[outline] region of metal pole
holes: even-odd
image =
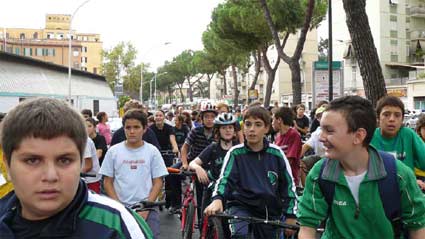
[[[140,74],[141,72],[140,85],[140,90],[139,94],[140,98],[140,101],[143,105],[143,71],[144,65],[142,61],[141,66]]]
[[[71,103],[71,51],[72,35],[71,37],[72,29],[72,22],[76,14],[80,8],[90,1],[91,0],[86,0],[77,7],[73,13],[70,20],[69,31],[68,39],[69,37],[68,46],[68,102]]]
[[[333,74],[332,63],[333,59],[332,52],[333,46],[332,41],[333,43],[332,36],[332,0],[328,0],[328,64],[329,84],[329,101],[332,101],[333,97]]]
[[[153,79],[151,79],[150,82],[150,88],[149,89],[150,93],[149,100],[150,104],[152,104],[152,85]]]
[[[157,74],[155,71],[154,78],[154,85],[155,83],[154,88],[155,88],[154,92],[154,96],[155,104],[154,102],[155,108],[156,111],[157,107]]]

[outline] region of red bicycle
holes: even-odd
[[[184,171],[179,169],[173,168],[167,168],[170,174],[176,174],[184,176],[189,177],[190,181],[189,186],[185,189],[183,200],[181,214],[181,230],[183,239],[192,239],[192,235],[194,231],[195,227],[195,220],[197,213],[196,187],[195,185],[196,177],[196,173],[191,171]]]

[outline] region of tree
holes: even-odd
[[[105,76],[107,81],[112,89],[114,89],[114,87],[118,82],[122,76],[126,73],[129,68],[134,67],[134,61],[136,57],[137,51],[131,43],[126,43],[122,42],[109,50],[103,50],[102,54],[104,61],[102,65],[102,72]]]
[[[368,20],[368,17],[365,10],[366,0],[343,0],[343,6],[346,13],[346,21],[349,32],[356,57],[360,68],[360,72],[362,76],[366,96],[372,103],[374,107],[379,99],[387,94],[386,88],[381,66],[379,61],[379,57],[374,43]]]
[[[279,58],[289,65],[291,71],[293,98],[293,104],[297,104],[301,103],[301,76],[300,71],[301,69],[299,61],[302,53],[308,30],[316,26],[322,19],[326,11],[326,1],[322,0],[309,0],[305,2],[289,0],[290,1],[281,0],[272,1],[264,0],[259,0],[269,29],[273,37],[274,42]],[[289,17],[291,12],[282,4],[278,4],[279,1],[283,3],[290,4],[289,2],[301,4],[303,4],[299,6],[306,10],[298,13],[305,18],[302,25],[288,25],[286,30],[278,27],[279,22],[283,20],[281,17]],[[299,26],[301,28],[296,47],[292,56],[288,56],[284,51],[284,48],[289,37]],[[284,32],[284,35],[282,43],[278,32]],[[288,14],[282,14],[286,12]],[[317,6],[315,7],[316,2]]]
[[[216,60],[213,55],[205,51],[196,51],[194,52],[193,63],[196,70],[195,71],[205,75],[207,76],[207,84],[203,84],[203,83],[198,84],[198,87],[202,95],[202,98],[206,97],[204,96],[210,97],[210,83],[215,73],[219,71],[218,66],[217,68]],[[204,92],[203,88],[207,88],[206,92]]]
[[[319,56],[319,61],[327,61],[328,55],[327,51],[328,47],[328,39],[326,39],[320,38],[318,46]]]

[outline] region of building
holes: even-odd
[[[424,84],[422,80],[410,77],[419,75],[408,73],[411,71],[416,71],[420,66],[424,66],[425,46],[425,0],[368,0],[366,6],[366,11],[369,18],[369,23],[370,27],[381,64],[383,75],[385,79],[388,94],[400,97],[402,101],[406,104],[408,109],[414,109],[416,105],[422,105],[414,102],[419,100],[423,101],[425,110],[425,86],[417,86]],[[333,14],[333,60],[344,62],[344,86],[346,94],[353,94],[364,95],[363,83],[356,57],[352,47],[349,33],[345,21],[346,17],[343,5],[342,0],[332,0]]]
[[[68,66],[69,39],[69,35],[71,15],[57,14],[46,14],[45,29],[3,28],[0,32],[1,51],[5,51],[13,54],[35,58],[35,59],[65,66]],[[76,69],[90,72],[96,74],[100,74],[100,68],[102,61],[101,53],[102,49],[102,44],[99,34],[87,33],[78,33],[74,30],[71,30],[72,47],[71,63],[71,67]]]
[[[69,97],[68,76],[68,67],[46,62],[32,58],[4,52],[0,52],[0,112],[7,112],[23,100],[34,97],[51,97],[65,100]],[[73,69],[71,80],[71,102],[77,110],[90,109],[96,114],[97,112],[104,111],[112,117],[117,115],[117,104],[112,91],[106,81],[104,76],[99,75],[88,72]]]

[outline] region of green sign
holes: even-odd
[[[328,68],[328,62],[326,61],[315,61],[314,64],[314,69],[317,70],[327,70]],[[333,61],[332,64],[332,69],[335,70],[341,69],[341,61]]]

